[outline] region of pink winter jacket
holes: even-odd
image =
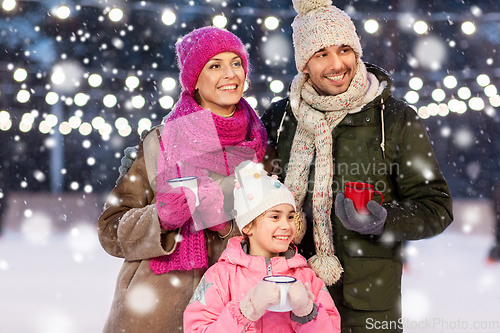
[[[259,256],[247,255],[242,248],[243,236],[230,238],[227,249],[223,252],[218,262],[207,270],[184,313],[184,332],[208,332],[218,333],[225,332],[236,333],[245,332],[270,332],[274,333],[289,332],[340,332],[340,316],[329,293],[322,280],[317,277],[312,269],[306,267],[306,259],[295,251],[290,260],[283,257],[275,257],[270,259]],[[256,322],[250,321],[240,313],[239,302],[244,298],[248,291],[268,275],[286,275],[291,276],[311,286],[311,291],[315,296],[314,301],[317,307],[318,314],[314,319],[304,324],[300,324],[292,320],[290,312],[272,312],[268,311]]]

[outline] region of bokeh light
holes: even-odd
[[[59,99],[59,95],[57,93],[53,92],[48,92],[46,95],[45,100],[48,105],[53,105],[57,103]]]
[[[284,88],[284,84],[282,81],[278,80],[273,80],[270,84],[270,88],[273,93],[280,93],[282,92]]]
[[[369,33],[372,34],[378,31],[379,27],[379,25],[377,21],[372,19],[368,20],[367,20],[364,25],[365,30]]]
[[[7,11],[11,11],[12,10],[16,7],[17,3],[15,0],[4,0],[2,3],[2,8]]]
[[[250,106],[254,109],[256,109],[258,105],[258,103],[257,99],[253,96],[250,96],[246,98],[246,99]]]
[[[415,22],[413,27],[414,31],[418,34],[425,34],[428,30],[428,26],[426,22],[422,21],[419,21]]]
[[[139,109],[145,106],[146,101],[143,96],[139,95],[135,95],[137,96],[132,97],[131,103],[134,108]]]
[[[81,125],[82,121],[80,117],[76,116],[71,116],[68,121],[68,122],[72,129],[77,129]]]
[[[462,23],[461,28],[464,33],[468,35],[470,35],[474,33],[476,29],[475,24],[469,21],[465,21],[467,22]]]
[[[418,102],[419,98],[419,94],[415,91],[410,91],[406,93],[405,96],[406,101],[410,104],[414,104]]]
[[[117,104],[117,100],[116,96],[115,96],[111,94],[107,94],[103,99],[103,104],[108,108],[112,108]]]
[[[77,93],[74,98],[74,103],[78,106],[82,106],[86,105],[90,98],[90,96],[84,93]]]
[[[87,123],[88,122],[83,122],[79,127],[79,131],[81,135],[85,136],[89,135],[92,131],[92,127],[91,124]]]
[[[419,63],[423,68],[433,70],[437,70],[441,68],[443,63],[446,59],[447,53],[446,47],[444,42],[441,38],[434,36],[426,36],[424,37],[420,37],[416,42],[414,46],[414,54]]]
[[[26,70],[23,68],[17,68],[13,75],[14,80],[18,81],[16,82],[21,82],[25,80],[26,79],[28,74]]]
[[[101,85],[102,83],[102,77],[98,74],[93,74],[88,77],[88,82],[91,87],[97,87]]]
[[[59,7],[58,8],[56,12],[56,16],[61,19],[66,19],[70,16],[71,12],[70,8],[67,6],[63,5]]]
[[[108,14],[109,19],[114,22],[118,22],[123,19],[124,15],[123,11],[119,8],[114,8],[110,10]]]
[[[66,135],[68,135],[72,130],[72,128],[69,122],[61,122],[59,126],[59,130],[61,134]]]
[[[483,99],[480,97],[472,97],[469,101],[469,106],[472,110],[479,111],[483,110],[485,108],[485,104]]]
[[[166,77],[168,78],[163,79],[162,84],[163,89],[167,91],[169,91],[173,90],[176,86],[176,81],[175,79],[171,77]]]
[[[495,85],[491,84],[492,85],[489,85],[484,88],[484,92],[487,97],[494,97],[492,96],[497,95],[498,91]]]
[[[96,116],[92,121],[92,127],[97,130],[101,129],[105,124],[106,123],[105,119],[99,116]]]
[[[221,15],[216,15],[213,19],[213,24],[215,27],[222,28],[226,27],[227,23],[227,19],[225,16]]]
[[[17,95],[17,101],[21,103],[25,103],[29,101],[31,96],[30,92],[26,90],[23,89],[19,91]]]
[[[423,82],[421,78],[417,77],[414,77],[409,80],[409,85],[411,89],[416,90],[420,90],[423,86]]]
[[[268,17],[267,17],[264,22],[265,27],[269,30],[275,30],[279,25],[279,21],[276,17],[272,16]]]
[[[443,80],[443,84],[444,84],[446,88],[451,89],[455,88],[457,86],[458,82],[456,78],[454,76],[450,75],[448,76],[446,76]]]
[[[464,100],[466,100],[470,98],[471,96],[471,92],[469,88],[467,87],[462,87],[458,89],[457,93],[460,98]]]
[[[444,90],[438,88],[438,89],[433,90],[433,92],[431,94],[432,98],[437,102],[439,102],[443,101],[446,97],[446,92],[445,94]]]
[[[132,75],[128,77],[127,78],[125,81],[126,86],[131,90],[133,90],[139,86],[140,82],[140,80],[135,76]]]
[[[485,87],[491,83],[491,81],[488,75],[484,74],[480,74],[476,79],[477,83],[482,87]]]
[[[176,15],[172,11],[168,10],[164,12],[163,13],[161,19],[164,24],[168,26],[169,26],[175,23],[176,19]]]
[[[160,106],[164,109],[171,109],[174,104],[174,99],[170,96],[164,96],[159,99]]]

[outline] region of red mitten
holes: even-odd
[[[162,191],[157,193],[156,206],[161,226],[164,230],[173,230],[178,228],[188,221],[195,209],[196,197],[191,189],[184,187],[180,187],[174,188],[167,184]]]
[[[310,291],[310,287],[309,283],[304,284],[300,281],[296,281],[290,285],[290,288],[288,293],[290,304],[292,307],[292,312],[298,317],[303,317],[309,315],[313,309],[314,294]]]
[[[217,231],[222,230],[225,226],[225,222],[228,220],[223,209],[224,203],[224,196],[222,191],[218,184],[209,177],[200,177],[198,181],[198,187],[199,205],[197,209],[200,215],[204,228],[208,228],[213,231]]]
[[[240,311],[245,317],[251,321],[256,321],[260,319],[265,313],[267,309],[270,305],[275,305],[279,304],[280,300],[280,289],[277,284],[273,282],[261,281],[250,290],[247,294],[240,302]]]

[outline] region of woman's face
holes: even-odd
[[[238,103],[243,93],[245,78],[245,73],[242,64],[241,58],[236,54],[232,52],[225,52],[217,54],[206,63],[199,76],[195,87],[198,91],[199,101],[202,107],[210,110],[214,113],[220,115],[228,115],[233,111],[234,105]]]

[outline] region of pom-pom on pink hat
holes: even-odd
[[[211,58],[220,53],[227,52],[234,52],[241,58],[246,77],[249,71],[248,53],[242,41],[235,35],[227,30],[214,27],[204,27],[196,29],[186,35],[176,43],[176,49],[178,65],[180,72],[179,78],[183,89],[190,95],[194,97],[195,86],[199,75],[205,65]]]

